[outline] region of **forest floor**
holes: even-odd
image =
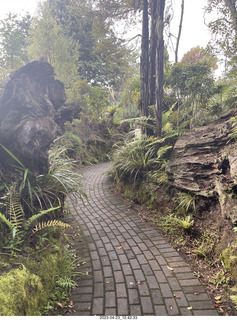
[[[160,212],[149,210],[145,205],[137,204],[132,201],[125,199],[129,204],[131,208],[137,212],[141,219],[152,224],[171,244],[180,254],[183,258],[190,266],[195,274],[206,289],[212,300],[214,306],[220,315],[227,316],[237,316],[237,309],[227,293],[235,284],[229,273],[225,271],[220,259],[214,259],[210,255],[205,257],[196,253],[198,246],[195,247],[192,237],[198,236],[208,229],[207,222],[203,220],[197,221],[194,226],[193,234],[186,234],[181,230],[178,232],[165,232],[166,228],[161,227],[157,222],[162,219],[163,216]],[[218,237],[217,230],[214,225],[210,229],[214,229],[217,237]]]

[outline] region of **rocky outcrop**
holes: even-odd
[[[65,108],[65,92],[63,83],[55,79],[54,74],[54,70],[51,65],[43,61],[34,61],[21,68],[11,75],[0,101],[0,142],[24,163],[24,165],[39,174],[48,172],[48,152],[50,145],[57,135],[59,128],[57,121],[60,117],[60,110]],[[1,168],[6,167],[8,159],[6,154],[1,150]]]
[[[225,218],[230,218],[233,223],[237,223],[237,204],[236,200],[237,184],[237,147],[231,136],[232,122],[231,117],[235,115],[235,110],[227,116],[222,118],[208,126],[195,129],[191,132],[185,133],[178,139],[174,147],[172,158],[168,163],[166,170],[168,174],[170,184],[174,187],[185,192],[193,193],[198,196],[206,198],[217,197],[219,201],[222,216]]]

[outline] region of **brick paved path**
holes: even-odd
[[[84,203],[78,198],[77,203],[71,202],[69,206],[73,214],[69,219],[74,226],[78,226],[79,234],[75,235],[73,243],[77,249],[76,253],[86,261],[83,271],[87,271],[89,275],[78,281],[79,286],[72,291],[72,299],[75,305],[71,315],[175,315],[217,315],[212,303],[204,289],[189,267],[181,257],[151,225],[140,220],[139,216],[134,212],[116,195],[112,192],[106,174],[103,173],[111,166],[107,162],[83,169],[83,183],[89,199]]]

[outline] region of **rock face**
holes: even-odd
[[[0,142],[22,161],[24,165],[39,174],[46,173],[48,168],[48,151],[51,143],[56,138],[59,127],[56,122],[59,117],[60,110],[65,102],[65,93],[63,83],[54,78],[54,71],[51,65],[43,61],[34,61],[16,71],[11,77],[5,88],[3,95],[0,101]],[[4,167],[7,160],[6,153],[1,152],[1,166]]]
[[[194,131],[183,134],[177,141],[174,147],[172,158],[168,163],[167,167],[167,171],[170,183],[174,187],[201,197],[208,198],[217,197],[219,202],[223,218],[230,218],[234,224],[237,222],[237,203],[235,199],[237,190],[237,147],[231,136],[232,122],[231,117],[235,115],[236,110],[227,116],[222,118],[208,126],[195,129]]]

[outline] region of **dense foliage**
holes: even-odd
[[[236,86],[236,36],[237,32],[236,11],[236,1],[208,0],[206,10],[207,14],[216,10],[219,18],[209,23],[210,29],[216,36],[216,41],[206,48],[195,47],[185,54],[181,61],[174,63],[170,62],[163,40],[163,29],[167,27],[170,7],[170,1],[120,1],[46,0],[38,6],[38,13],[34,18],[27,14],[21,17],[11,13],[1,22],[0,35],[1,40],[0,75],[3,85],[10,73],[30,61],[39,59],[49,62],[54,68],[57,77],[65,84],[67,96],[66,107],[70,106],[73,111],[72,120],[64,123],[60,136],[55,141],[49,154],[50,168],[48,174],[36,176],[9,151],[6,145],[2,147],[17,167],[19,179],[8,184],[1,176],[0,203],[0,248],[3,253],[14,258],[22,254],[27,246],[32,249],[32,244],[44,248],[51,236],[48,230],[71,227],[62,221],[65,197],[78,192],[79,196],[84,196],[80,186],[80,178],[76,170],[77,166],[113,159],[113,172],[117,185],[127,187],[126,194],[134,198],[133,190],[138,198],[153,208],[157,204],[155,200],[157,190],[168,190],[168,179],[165,169],[175,142],[182,133],[215,120],[223,113],[236,106],[237,97]],[[159,222],[161,227],[177,231],[180,226],[187,236],[195,223],[196,197],[194,193],[175,192],[175,215],[171,212]],[[27,281],[33,281],[35,290],[40,289],[48,281],[41,278],[42,274],[36,275],[31,273],[30,266],[23,267],[23,273],[9,271],[5,280],[0,278],[1,287],[9,283],[19,286],[14,282],[17,278],[24,297],[30,294],[27,285]],[[137,60],[138,54],[131,45],[124,40],[121,30],[118,30],[118,22],[130,29],[135,22],[140,23],[142,13],[143,20],[140,77]],[[225,54],[227,70],[225,76],[217,81],[213,73],[217,68],[217,54],[221,50]],[[13,304],[8,315],[33,314],[32,306],[23,299],[26,309],[18,309]],[[206,239],[199,242],[204,257],[208,257],[215,244],[207,249]],[[5,305],[9,299],[8,294],[0,293],[0,298],[3,303],[0,307],[0,313],[6,315]],[[58,285],[57,294],[63,296],[63,280],[58,279],[49,290]],[[48,305],[48,311],[54,308],[56,293]],[[57,258],[53,253],[52,264],[57,265]],[[64,273],[55,267],[56,272]],[[73,288],[74,283],[67,279]]]

